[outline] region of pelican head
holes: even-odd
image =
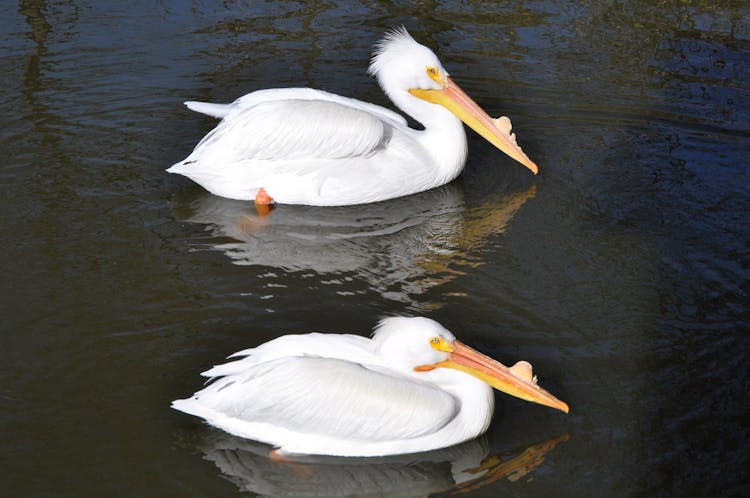
[[[442,106],[503,152],[522,164],[534,173],[538,173],[538,166],[531,161],[517,144],[508,118],[493,119],[484,111],[449,77],[449,73],[431,50],[415,41],[404,27],[389,32],[377,45],[368,72],[375,76],[385,92],[394,103],[420,120],[417,102],[422,101],[435,105]],[[429,123],[422,122],[425,127]]]
[[[499,362],[469,347],[457,340],[453,334],[438,323],[430,319],[421,317],[393,317],[381,320],[374,333],[373,340],[378,354],[389,361],[394,367],[417,378],[423,373],[442,368],[457,370],[474,377],[499,390],[515,397],[554,408],[568,413],[569,409],[568,405],[537,385],[536,377],[532,373],[531,365],[523,360],[508,368]]]

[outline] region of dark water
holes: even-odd
[[[750,441],[748,360],[750,348],[750,7],[744,2],[543,2],[297,3],[128,1],[26,1],[0,5],[0,171],[2,282],[0,353],[0,488],[6,496],[232,496],[244,491],[273,495],[423,495],[464,490],[468,496],[749,496]],[[192,393],[203,382],[197,374],[230,353],[293,331],[367,332],[379,316],[395,313],[422,314],[439,320],[465,341],[507,363],[523,358],[536,365],[542,384],[572,406],[570,416],[500,396],[491,431],[484,437],[445,452],[377,460],[327,460],[292,469],[266,460],[267,448],[227,436],[169,408],[170,400]],[[467,169],[455,184],[388,204],[330,209],[283,206],[259,220],[249,205],[212,197],[187,180],[162,171],[187,154],[214,121],[184,109],[182,100],[228,101],[260,87],[313,86],[385,105],[385,98],[365,72],[370,48],[386,28],[402,24],[438,53],[455,80],[493,115],[511,115],[522,146],[543,170],[535,179],[471,133]]]

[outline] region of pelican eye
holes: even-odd
[[[426,69],[426,74],[434,81],[438,83],[443,84],[443,78],[440,73],[440,72],[436,67],[432,66],[427,66]]]
[[[431,347],[436,350],[444,352],[448,352],[450,353],[454,351],[453,344],[448,342],[443,338],[439,336],[433,336],[429,341]]]

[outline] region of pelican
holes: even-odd
[[[201,140],[190,155],[167,170],[188,177],[215,195],[240,200],[254,200],[259,207],[273,203],[330,206],[370,203],[409,195],[448,183],[461,174],[467,155],[467,141],[461,120],[502,151],[537,174],[538,169],[517,144],[510,120],[506,116],[493,120],[456,84],[433,52],[413,39],[405,28],[390,31],[376,46],[368,72],[376,78],[382,89],[395,105],[424,126],[423,130],[411,129],[403,116],[384,107],[310,88],[292,88],[260,90],[246,95],[229,104],[185,102],[189,109],[221,119],[218,125]]]
[[[234,435],[267,443],[276,447],[273,453],[276,457],[298,454],[369,457],[421,452],[450,446],[472,439],[486,431],[490,423],[494,407],[492,387],[517,397],[568,412],[568,405],[538,386],[529,363],[522,361],[509,368],[456,340],[453,334],[433,320],[421,317],[392,317],[380,320],[371,339],[355,335],[323,334],[287,335],[231,356],[244,358],[213,367],[202,374],[216,380],[190,398],[173,401],[173,408],[202,418],[210,424]]]

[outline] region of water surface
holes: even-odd
[[[8,496],[232,496],[241,494],[421,496],[463,490],[470,496],[750,495],[747,362],[750,351],[750,221],[750,9],[741,2],[523,2],[325,3],[29,1],[0,5],[1,196],[3,209],[0,375],[1,481]],[[468,343],[507,363],[523,358],[534,363],[542,385],[572,405],[568,416],[498,395],[496,413],[488,436],[450,451],[383,460],[308,462],[312,480],[263,459],[265,448],[227,436],[169,408],[169,403],[200,388],[199,372],[232,353],[289,332],[318,331],[368,333],[377,319],[387,314],[421,314],[437,319]],[[388,102],[365,72],[371,46],[387,28],[401,25],[437,52],[454,79],[493,115],[510,115],[523,148],[541,167],[536,178],[469,132],[470,156],[463,176],[451,185],[390,203],[331,209],[282,206],[261,220],[247,204],[219,199],[163,169],[185,157],[215,121],[184,109],[182,100],[229,101],[254,89],[307,85],[382,104]]]

